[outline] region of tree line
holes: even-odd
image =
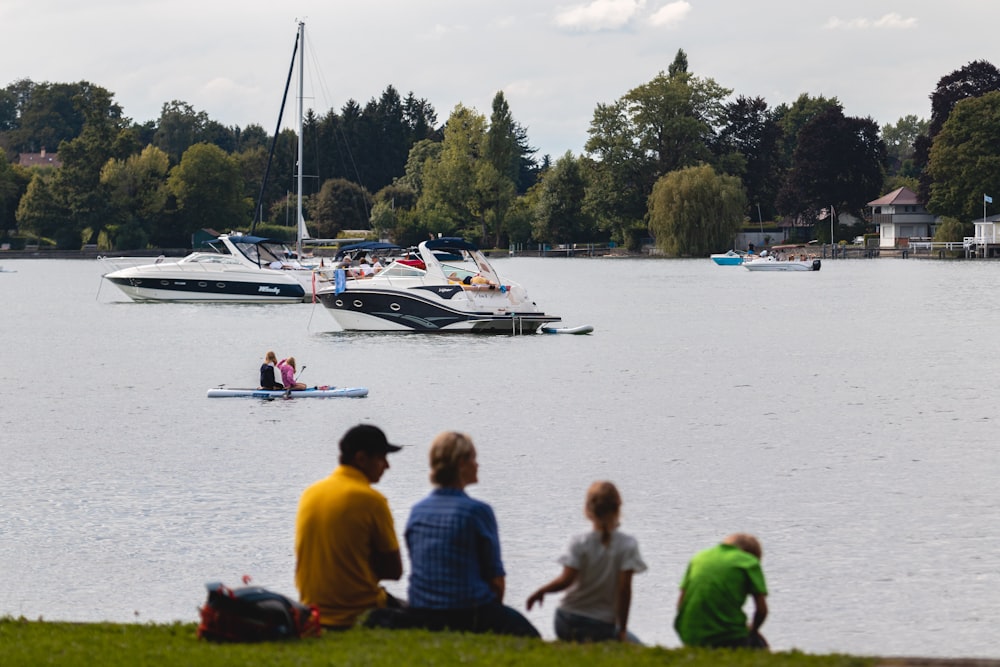
[[[406,246],[435,234],[460,235],[490,248],[515,243],[615,242],[636,249],[649,235],[669,255],[702,255],[728,248],[744,224],[784,221],[804,237],[830,241],[828,225],[817,222],[827,206],[865,219],[867,202],[902,185],[918,191],[932,213],[951,217],[943,232],[964,235],[994,183],[1000,183],[1000,72],[987,61],[975,61],[941,78],[931,97],[931,119],[909,115],[881,128],[869,118],[847,116],[838,99],[802,94],[793,102],[772,107],[761,97],[746,97],[689,71],[686,53],[680,49],[668,69],[613,101],[596,105],[582,155],[538,156],[502,92],[495,94],[489,116],[459,104],[440,125],[433,105],[411,93],[403,97],[391,86],[363,106],[351,99],[338,111],[308,111],[303,120],[303,193],[310,234],[328,239],[345,230],[363,230]],[[296,132],[284,129],[271,136],[261,125],[225,126],[180,100],[163,104],[159,120],[139,124],[128,119],[109,91],[91,83],[38,83],[22,79],[0,90],[0,145],[8,159],[0,161],[0,234],[50,239],[66,250],[92,243],[106,250],[189,246],[192,233],[201,228],[248,230],[281,237],[294,228]],[[61,168],[20,167],[17,154],[57,150]],[[270,153],[272,178],[264,179]]]

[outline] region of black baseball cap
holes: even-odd
[[[383,431],[378,427],[367,424],[360,424],[348,430],[341,439],[339,445],[341,454],[348,459],[352,458],[358,451],[363,451],[371,455],[381,455],[396,452],[402,450],[400,446],[389,443]]]

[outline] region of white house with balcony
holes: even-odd
[[[928,212],[916,193],[904,186],[866,204],[872,209],[872,220],[880,234],[879,248],[908,248],[911,241],[928,241],[932,239],[940,218]]]

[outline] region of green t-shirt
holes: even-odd
[[[748,636],[747,618],[742,609],[748,595],[768,593],[759,559],[735,546],[720,544],[696,554],[689,564],[680,586],[685,595],[675,618],[674,627],[684,644],[691,646],[710,646],[738,641]]]

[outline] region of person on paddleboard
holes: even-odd
[[[284,390],[303,390],[307,388],[305,384],[297,381],[295,376],[296,372],[296,362],[294,357],[292,356],[280,361],[277,366],[280,371]]]
[[[274,390],[284,390],[283,384],[279,381],[280,377],[280,372],[276,375],[278,361],[276,355],[273,351],[267,351],[264,362],[260,368],[260,375],[259,384],[261,389]]]

